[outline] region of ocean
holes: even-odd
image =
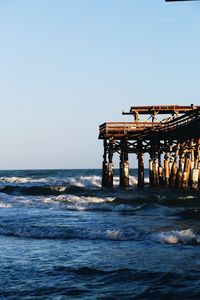
[[[101,170],[27,170],[25,171],[0,171],[0,299],[99,299],[200,299],[200,231],[199,194],[195,194],[164,190],[153,190],[148,187],[148,170],[146,170],[145,179],[146,185],[144,189],[137,189],[137,171],[131,169],[130,188],[126,190],[118,188],[119,178],[117,172],[114,179],[114,189],[101,189]]]

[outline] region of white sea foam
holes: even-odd
[[[180,243],[183,244],[200,243],[200,236],[195,234],[192,230],[193,229],[191,229],[180,230],[182,231],[174,230],[166,232],[156,233],[155,233],[151,235],[153,240],[157,242],[164,243],[172,244],[176,244]]]
[[[56,196],[24,196],[8,195],[0,192],[0,207],[25,207],[52,208],[59,208],[75,210],[84,210],[97,209],[102,210],[100,209],[112,210],[108,203],[112,203],[115,199],[114,197],[107,197],[103,198],[99,197],[95,197],[77,196],[68,194]],[[115,209],[115,206],[112,207]]]
[[[88,187],[86,186],[93,187],[101,187],[101,177],[99,176],[82,176],[78,177],[71,177],[67,178],[67,183],[68,181],[70,185],[72,185],[80,187]]]
[[[50,197],[46,198],[44,198],[43,201],[43,203],[52,204],[50,203],[55,203],[56,202],[54,198]]]
[[[0,202],[0,208],[12,208],[12,205],[8,203],[4,203]]]
[[[82,232],[82,237],[84,238],[93,239],[97,239],[114,240],[126,240],[126,236],[125,238],[123,231],[115,229],[96,230],[94,229],[95,230],[85,231],[87,232]]]
[[[85,228],[74,226],[70,227],[66,226],[49,226],[43,225],[25,224],[19,224],[16,227],[14,223],[7,226],[0,226],[0,235],[18,236],[28,238],[55,238],[53,239],[67,238],[65,239],[75,238],[93,240],[93,239],[108,240],[130,240],[130,237],[125,236],[123,231],[116,229],[109,229]]]
[[[136,185],[137,183],[137,178],[134,176],[129,176],[129,184],[132,185]]]
[[[82,176],[78,177],[69,177],[62,183],[68,183],[71,185],[77,186],[80,187],[93,187],[100,188],[101,186],[102,179],[101,176]],[[129,180],[130,186],[138,185],[137,184],[137,182],[138,180],[136,176],[129,176]],[[115,187],[119,186],[119,176],[114,176],[113,180],[113,184]],[[149,181],[149,180],[146,176],[145,178],[145,183],[148,183]]]
[[[123,236],[122,232],[117,230],[106,230],[105,234],[105,238],[106,237],[110,239],[121,239]]]
[[[59,203],[66,206],[64,206],[64,207],[71,210],[77,210],[81,211],[95,209],[104,210],[102,209],[108,210],[112,210],[112,209],[109,205],[109,203],[111,203],[116,199],[113,197],[107,197],[103,198],[99,197],[87,197],[83,196],[67,195],[58,195],[60,196],[53,197],[49,197],[44,199],[44,203],[50,203],[54,202],[55,203]]]
[[[185,196],[179,196],[178,198],[181,200],[187,200],[188,199],[189,200],[197,198],[196,197],[192,195],[189,195]]]
[[[63,208],[71,210],[87,211],[88,210],[111,211],[122,212],[137,211],[144,207],[144,205],[136,206],[135,205],[119,204],[114,203],[115,199],[115,197],[104,197],[106,198],[96,197],[77,196],[71,195],[60,195],[58,196],[45,198],[43,201],[44,204],[54,204],[62,205]]]
[[[131,176],[130,174],[129,179],[129,185],[132,186],[133,186],[137,185],[138,181],[138,180],[137,176]],[[119,186],[119,176],[114,176],[113,185],[115,186]],[[149,180],[146,176],[144,179],[145,184],[149,182]]]
[[[74,186],[86,188],[93,188],[100,188],[102,180],[101,176],[92,175],[90,176],[82,176],[72,177],[60,178],[52,177],[42,178],[22,177],[17,176],[9,177],[0,177],[0,185],[3,184],[34,184],[45,183],[50,185],[54,184]],[[135,176],[130,176],[129,179],[130,186],[133,186],[137,184],[137,177]],[[113,181],[113,183],[115,187],[119,186],[119,176],[114,176]],[[145,183],[148,183],[149,179],[145,177]]]
[[[26,197],[27,198],[23,197],[15,197],[15,200],[13,201],[18,202],[24,204],[25,206],[28,205],[29,206],[33,204],[33,200],[30,199]]]
[[[30,177],[0,177],[0,183],[46,183],[47,181],[47,180],[43,178],[39,178],[35,179]]]
[[[47,226],[43,226],[25,225],[16,227],[12,225],[11,226],[3,227],[3,225],[0,229],[0,235],[19,236],[19,237],[32,238],[40,239],[41,238],[52,238],[57,239],[64,238],[68,239],[73,238],[92,240],[98,239],[99,240],[125,240],[128,238],[124,237],[124,236],[122,231],[116,230],[106,229],[108,230],[82,230],[79,228],[70,228],[70,230],[68,230],[68,228],[64,226],[56,226],[48,228]]]
[[[107,197],[103,198],[99,197],[87,197],[83,196],[67,195],[58,195],[60,196],[52,197],[50,198],[54,200],[55,201],[65,201],[73,203],[88,204],[94,203],[98,203],[111,202],[115,200],[115,198],[113,197]]]

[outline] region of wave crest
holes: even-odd
[[[198,244],[200,243],[200,239],[199,235],[196,235],[190,228],[188,229],[183,230],[177,231],[179,230],[174,230],[166,232],[156,233],[152,234],[152,240],[160,243],[175,244]]]
[[[111,229],[83,228],[75,226],[51,226],[28,224],[29,223],[21,225],[19,223],[17,226],[14,224],[4,225],[0,225],[0,235],[8,236],[12,236],[25,238],[40,239],[71,239],[94,240],[113,240],[118,241],[135,240],[138,236],[135,232],[131,231],[132,232],[125,232],[121,230],[115,228]]]
[[[0,202],[0,208],[12,208],[12,205],[8,203],[6,203]]]
[[[32,183],[46,183],[47,181],[47,179],[43,178],[34,178],[36,179],[29,177],[0,177],[0,181],[1,185],[3,182],[3,184],[8,183],[20,184],[23,183],[21,184]]]

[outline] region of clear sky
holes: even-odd
[[[200,1],[175,3],[166,3],[162,0],[4,0],[0,0],[0,120],[1,135],[0,156],[0,169],[53,168],[100,168],[102,159],[102,142],[98,140],[98,125],[106,121],[131,121],[130,117],[120,115],[123,109],[127,111],[131,105],[172,104],[186,105],[192,103],[200,105]]]

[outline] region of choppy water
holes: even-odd
[[[119,179],[115,176],[115,186],[113,190],[101,189],[101,170],[52,170],[48,171],[0,171],[0,299],[177,299],[195,299],[200,298],[200,238],[199,195],[164,191],[154,191],[146,187],[143,191],[136,188],[136,171],[132,169],[131,186],[129,190],[121,190],[117,187]]]

